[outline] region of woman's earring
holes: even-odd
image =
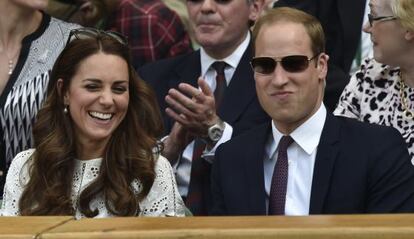
[[[65,113],[63,114],[67,114],[68,112],[68,105],[65,105],[64,108],[63,112]]]

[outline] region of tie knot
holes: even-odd
[[[289,146],[294,140],[293,141],[292,137],[288,136],[283,136],[280,141],[279,144],[279,152],[283,150],[284,151],[286,151]]]
[[[227,62],[221,61],[217,61],[212,64],[212,68],[218,73],[216,74],[224,74],[224,70],[227,64],[225,63]]]

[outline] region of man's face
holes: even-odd
[[[284,57],[296,55],[305,56],[309,59],[313,58],[313,60],[308,61],[309,65],[301,70],[293,73],[288,64],[285,68],[281,66],[281,62],[277,62],[276,68],[272,71],[265,74],[255,72],[256,88],[259,100],[263,108],[272,118],[278,130],[285,134],[289,134],[314,114],[318,109],[323,99],[324,81],[326,76],[328,56],[323,53],[318,55],[314,58],[314,54],[311,49],[311,40],[302,24],[287,22],[277,22],[279,23],[268,24],[263,26],[258,35],[255,43],[256,51],[256,57],[270,57],[280,59]]]
[[[192,26],[193,27],[196,39],[203,48],[212,56],[218,58],[222,58],[232,53],[244,39],[249,29],[249,20],[255,21],[259,14],[264,0],[255,0],[250,3],[245,0],[187,0],[187,6]]]

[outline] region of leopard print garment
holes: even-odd
[[[414,164],[414,119],[407,118],[403,113],[403,109],[401,103],[399,77],[400,68],[394,68],[387,65],[381,64],[372,59],[367,59],[361,66],[361,70],[354,74],[342,94],[334,114],[357,119],[361,121],[388,126],[392,126],[398,130],[402,135],[408,146],[408,150],[410,154],[412,164]],[[411,112],[414,112],[414,88],[406,87],[405,93],[408,100],[408,106]]]

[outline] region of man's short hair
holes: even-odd
[[[285,7],[281,7],[269,10],[266,14],[259,18],[254,27],[253,32],[253,39],[255,43],[257,38],[260,31],[264,25],[270,25],[281,22],[289,22],[302,24],[305,28],[311,40],[311,47],[314,55],[319,54],[325,51],[325,36],[322,27],[320,23],[316,18],[311,15],[299,10],[293,8]]]

